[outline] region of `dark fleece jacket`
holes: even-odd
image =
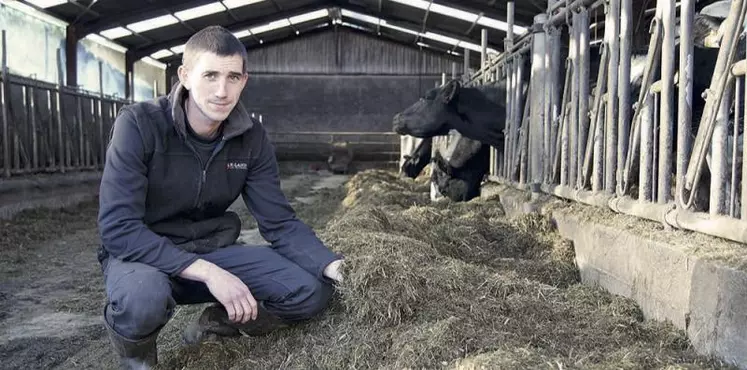
[[[178,83],[169,95],[151,101],[132,104],[122,109],[114,122],[100,188],[99,230],[102,242],[99,258],[102,262],[111,255],[122,260],[148,264],[172,276],[176,275],[199,258],[199,254],[176,245],[175,241],[153,229],[164,231],[164,224],[173,238],[175,223],[202,223],[206,220],[223,217],[227,209],[240,194],[257,221],[260,233],[276,251],[320,279],[325,266],[340,257],[328,249],[308,226],[299,220],[281,190],[274,149],[262,125],[251,118],[240,101],[224,123],[222,137],[209,161],[205,164],[187,138],[185,113],[182,105],[188,92]],[[181,234],[177,243],[190,240]]]

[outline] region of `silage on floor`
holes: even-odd
[[[428,189],[422,178],[413,181],[385,171],[370,170],[354,176],[346,185],[346,195],[332,220],[317,232],[325,244],[346,255],[345,277],[327,312],[310,321],[263,337],[230,339],[208,342],[167,354],[164,368],[194,369],[233,368],[354,369],[451,368],[465,369],[496,368],[656,368],[674,365],[714,369],[721,364],[694,354],[683,334],[667,325],[644,321],[640,309],[631,301],[579,284],[571,244],[554,233],[548,220],[534,214],[507,220],[497,200],[475,200],[467,203],[429,202]]]

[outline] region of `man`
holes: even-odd
[[[218,302],[203,312],[199,320],[185,331],[184,340],[195,344],[207,335],[261,334],[278,327],[312,317],[324,309],[333,290],[332,283],[342,280],[339,269],[343,258],[325,247],[310,228],[298,219],[281,190],[274,150],[261,124],[251,118],[239,100],[248,77],[248,59],[244,46],[225,28],[211,26],[198,32],[187,42],[182,65],[178,70],[179,80],[169,95],[153,101],[133,104],[122,109],[114,124],[100,189],[99,227],[102,241],[99,257],[104,272],[107,298],[103,316],[110,340],[124,368],[150,368],[157,363],[156,338],[160,330],[169,320],[177,304]],[[270,247],[235,245],[241,223],[235,214],[225,211],[240,194],[256,219],[261,235],[271,243]]]

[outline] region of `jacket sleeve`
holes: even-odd
[[[109,146],[106,153],[106,159],[100,186],[98,226],[104,249],[112,256],[127,262],[140,262],[154,267],[172,276],[176,275],[191,264],[199,257],[195,254],[189,253],[175,246],[168,238],[157,235],[144,224],[145,204],[148,185],[146,156],[147,156],[145,141],[137,125],[135,115],[126,109],[116,118]]]
[[[276,251],[319,279],[324,280],[323,270],[329,263],[343,257],[334,253],[325,246],[310,227],[297,218],[295,213],[281,189],[280,184],[278,167],[273,146],[262,128],[260,144],[256,149],[257,153],[252,162],[244,191],[242,195],[246,204],[256,219],[260,233],[272,246]]]

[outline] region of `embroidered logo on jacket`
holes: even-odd
[[[228,162],[227,165],[227,170],[246,170],[249,168],[248,167],[247,163],[239,162]]]

